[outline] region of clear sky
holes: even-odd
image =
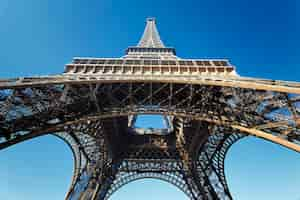
[[[278,1],[260,0],[229,0],[225,1],[217,0],[202,1],[196,0],[174,1],[153,0],[149,1],[135,0],[119,1],[97,0],[82,1],[76,0],[0,0],[0,78],[52,74],[62,73],[65,64],[70,62],[73,56],[106,57],[121,57],[126,47],[136,45],[143,31],[146,17],[156,17],[161,38],[167,46],[175,47],[180,58],[229,58],[236,67],[239,74],[247,76],[300,81],[300,38],[299,0]],[[0,200],[50,200],[63,199],[71,180],[73,163],[71,152],[63,142],[52,136],[45,136],[24,143],[0,152]],[[233,146],[226,161],[226,174],[233,196],[239,200],[300,200],[300,155],[268,142],[253,138],[247,138]],[[113,196],[113,200],[152,199],[184,199],[183,194],[174,187],[158,181],[147,180],[134,182],[124,187]]]

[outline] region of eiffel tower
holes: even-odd
[[[184,59],[177,57],[175,49],[164,45],[159,36],[155,19],[148,17],[143,35],[137,46],[127,48],[125,55],[120,58],[97,58],[75,57],[71,63],[66,65],[63,73],[58,75],[5,79],[0,79],[0,150],[30,139],[48,134],[52,134],[65,141],[72,150],[74,158],[74,175],[65,200],[99,200],[108,199],[117,190],[128,183],[142,178],[153,178],[162,180],[172,184],[184,192],[192,200],[232,200],[224,172],[224,160],[229,147],[242,138],[252,136],[273,142],[300,153],[300,83],[242,77],[237,73],[234,66],[227,59]],[[135,125],[138,115],[161,115],[167,127],[159,128],[142,128]]]

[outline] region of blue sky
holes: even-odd
[[[229,58],[240,75],[247,76],[300,81],[299,1],[293,0],[281,1],[241,0],[222,1],[218,0],[202,1],[165,1],[159,0],[145,1],[139,0],[117,1],[93,0],[86,1],[72,0],[25,0],[0,0],[0,78],[11,77],[62,73],[65,64],[71,61],[73,56],[108,57],[121,57],[126,47],[136,45],[143,31],[146,17],[151,16],[156,18],[161,37],[165,44],[176,48],[179,57],[188,58]],[[52,136],[45,136],[16,146],[0,152],[0,199],[15,200],[38,200],[42,195],[44,200],[63,199],[69,185],[72,173],[72,164],[71,153],[67,146]],[[248,138],[233,146],[226,161],[226,172],[232,193],[237,200],[263,199],[282,200],[300,200],[300,155],[268,142],[252,138]],[[133,183],[123,188],[114,195],[113,199],[149,199],[183,199],[182,194],[172,186],[147,180]]]

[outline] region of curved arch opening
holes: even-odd
[[[139,199],[148,200],[163,200],[167,199],[178,200],[187,200],[189,199],[186,194],[179,189],[175,186],[165,181],[153,178],[142,178],[144,179],[139,179],[131,182],[125,185],[112,194],[112,196],[108,199],[111,200],[141,200]]]
[[[25,141],[21,143],[6,149],[0,151],[0,189],[1,199],[18,200],[23,199],[40,200],[41,198],[45,200],[64,199],[65,196],[69,188],[73,174],[73,155],[72,151],[64,141],[52,135],[45,135]]]
[[[298,153],[271,142],[250,136],[240,140],[230,148],[225,161],[225,169],[226,179],[233,198],[241,200],[263,199],[282,200],[282,199],[291,200],[300,199],[299,189],[300,181],[300,154]]]

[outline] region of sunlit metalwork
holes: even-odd
[[[74,58],[73,62],[67,65],[63,74],[57,75],[0,80],[0,150],[29,139],[47,134],[53,134],[67,142],[74,154],[74,174],[70,189],[66,196],[66,200],[95,200],[108,199],[117,189],[134,180],[145,178],[157,178],[175,185],[191,199],[215,200],[220,199],[232,199],[224,174],[224,160],[227,152],[231,145],[241,138],[250,135],[268,140],[293,150],[300,152],[300,83],[249,78],[239,76],[227,59],[182,59],[177,57],[175,49],[166,47],[160,39],[154,19],[150,17],[138,46],[128,48],[124,57],[115,59],[107,58]],[[140,114],[163,114],[168,124],[168,129],[143,130],[132,127],[135,117]]]

